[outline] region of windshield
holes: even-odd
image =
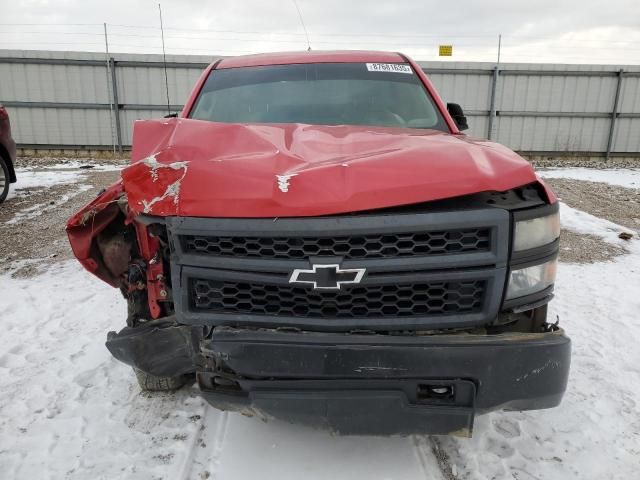
[[[321,125],[365,125],[435,129],[449,131],[441,115],[420,80],[408,64],[336,63],[321,63],[317,64],[298,64],[213,70],[206,81],[189,118],[219,122],[240,123],[301,123]]]

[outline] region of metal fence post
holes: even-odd
[[[487,134],[487,139],[492,140],[493,127],[494,119],[496,115],[495,104],[496,90],[499,73],[499,68],[500,67],[496,66],[493,71],[492,82],[491,86],[490,99],[490,105]]]
[[[624,70],[620,69],[617,73],[617,82],[614,100],[611,117],[610,127],[609,131],[605,158],[609,159],[613,146],[613,142],[615,130],[615,125],[618,114],[618,108],[619,100],[623,79]]]
[[[114,111],[112,98],[111,85],[111,64],[109,58],[110,57],[109,53],[108,40],[107,25],[108,24],[104,23],[105,54],[106,72],[107,98],[109,102],[109,110],[110,108],[109,117],[110,129],[111,141],[113,149],[114,156],[116,152],[116,143],[114,127]]]
[[[122,137],[120,117],[120,107],[118,97],[118,93],[116,77],[115,65],[115,61],[113,57],[109,59],[111,74],[112,91],[115,117],[115,125],[118,150],[121,154],[123,150],[122,143]]]

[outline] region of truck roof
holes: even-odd
[[[360,62],[383,63],[393,63],[406,62],[405,58],[402,54],[393,52],[348,50],[342,51],[317,51],[283,52],[266,53],[223,58],[215,69],[222,69],[242,67],[310,63],[339,63]]]

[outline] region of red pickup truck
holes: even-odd
[[[107,346],[114,356],[134,368],[143,389],[172,389],[196,379],[203,396],[215,407],[255,416],[305,423],[345,434],[393,434],[426,433],[471,435],[475,415],[497,409],[520,410],[556,407],[565,391],[570,364],[570,342],[558,325],[547,322],[547,304],[552,298],[559,238],[558,204],[555,196],[524,159],[503,146],[463,135],[467,120],[458,104],[444,104],[419,65],[400,53],[350,51],[267,54],[220,59],[204,71],[179,117],[135,122],[131,165],[123,170],[120,180],[70,219],[66,228],[75,255],[90,272],[122,291],[130,307],[126,327],[108,335]]]

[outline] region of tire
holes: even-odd
[[[144,391],[174,391],[179,389],[189,382],[189,375],[183,375],[175,377],[160,377],[152,375],[133,367],[140,388]]]
[[[4,159],[0,155],[0,204],[5,200],[7,196],[9,191],[10,181],[10,176],[8,167]]]

